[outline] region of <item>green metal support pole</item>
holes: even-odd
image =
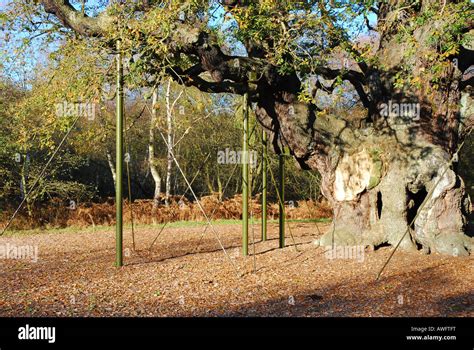
[[[249,127],[248,97],[248,94],[244,94],[243,101],[243,143],[242,176],[242,217],[243,221],[242,238],[242,254],[247,257],[248,254],[248,211],[249,189],[249,160],[248,149]]]
[[[123,68],[122,64],[121,41],[117,40],[117,90],[116,97],[117,95],[116,108],[116,260],[115,265],[119,267],[123,266],[123,185],[123,97],[124,99],[123,90]]]
[[[285,154],[281,153],[283,154],[279,154],[279,194],[278,198],[279,202],[279,247],[284,249],[285,245],[285,207],[284,203],[285,197],[284,193],[285,183]]]
[[[268,148],[267,143],[267,135],[265,131],[266,130],[262,130],[262,188],[262,219],[261,236],[261,240],[266,242],[267,238],[267,171],[268,173],[267,152]]]

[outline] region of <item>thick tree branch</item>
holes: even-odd
[[[326,79],[331,80],[335,79],[339,77],[343,80],[349,81],[354,87],[359,96],[365,108],[370,108],[370,101],[366,93],[363,88],[366,82],[365,76],[363,73],[351,70],[346,70],[332,69],[325,67],[318,67],[315,71],[316,74],[321,76]]]
[[[63,25],[82,35],[90,37],[98,37],[103,36],[105,29],[113,19],[104,11],[96,17],[90,17],[81,13],[82,12],[76,10],[71,4],[69,0],[40,0],[40,3],[43,5],[46,12],[55,15]]]
[[[245,84],[228,81],[218,82],[210,82],[205,80],[197,75],[191,75],[185,71],[183,71],[178,67],[166,69],[167,74],[168,74],[177,82],[186,86],[193,86],[204,92],[211,93],[224,93],[243,94],[248,91],[248,87]]]
[[[217,38],[201,29],[193,23],[181,23],[179,27],[167,41],[169,51],[174,55],[184,54],[194,58],[198,63],[185,70],[176,67],[166,70],[175,80],[189,86],[194,86],[205,92],[242,94],[249,91],[253,95],[263,95],[272,94],[276,100],[287,103],[292,103],[301,87],[301,83],[296,74],[282,75],[278,72],[278,68],[266,62],[263,58],[251,57],[230,56],[225,54],[217,43]],[[105,11],[98,16],[93,18],[85,16],[74,9],[68,0],[41,0],[47,12],[55,15],[64,25],[85,36],[102,36],[106,25],[113,20]],[[327,79],[333,79],[340,77],[344,80],[348,80],[355,88],[364,106],[368,107],[370,102],[363,88],[365,78],[363,73],[351,70],[342,70],[319,67],[315,73]],[[145,9],[154,5],[153,0],[138,2],[136,8]],[[241,2],[224,2],[224,6],[246,6]],[[212,79],[203,79],[202,74],[207,71]],[[368,67],[361,64],[362,71]],[[252,54],[259,56],[258,50]]]

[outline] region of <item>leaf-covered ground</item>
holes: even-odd
[[[203,235],[204,226],[165,228],[151,250],[147,249],[160,229],[139,229],[136,233],[136,252],[131,249],[131,236],[128,230],[125,235],[125,268],[114,268],[114,230],[55,234],[45,232],[39,235],[0,237],[0,246],[38,245],[38,261],[5,259],[0,259],[0,316],[474,316],[474,276],[472,256],[458,258],[397,251],[380,281],[375,281],[375,276],[391,252],[388,246],[372,252],[364,252],[363,259],[328,259],[323,249],[312,242],[328,228],[328,224],[319,224],[319,233],[314,223],[291,223],[291,234],[287,231],[287,248],[278,249],[277,226],[273,224],[269,226],[269,241],[259,242],[259,224],[250,231],[250,242],[255,237],[257,243],[249,248],[251,256],[244,258],[240,255],[241,225],[218,225],[215,232],[209,228]],[[224,254],[215,235],[219,235],[228,255]]]

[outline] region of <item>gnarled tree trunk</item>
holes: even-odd
[[[422,111],[421,121],[407,122],[389,118],[356,127],[349,121],[337,116],[315,115],[306,106],[297,103],[282,105],[276,102],[277,120],[281,137],[303,167],[318,170],[322,176],[322,193],[332,203],[334,210],[333,228],[321,238],[320,245],[369,245],[378,246],[386,243],[394,245],[405,235],[400,247],[407,250],[422,247],[427,251],[453,255],[465,255],[473,248],[472,239],[465,234],[467,222],[466,216],[470,211],[470,200],[465,191],[463,181],[457,174],[451,160],[456,160],[456,147],[450,147],[445,137],[449,133],[445,130],[438,136],[442,139],[434,139],[432,132],[426,132],[429,123],[433,120],[433,113]],[[264,108],[259,108],[258,113],[264,121],[268,115]],[[287,110],[296,110],[292,116]],[[309,120],[314,120],[312,124],[305,124]]]
[[[295,84],[293,88],[289,85],[279,91],[268,87],[262,88],[257,110],[260,121],[269,128],[277,131],[279,140],[274,141],[277,151],[281,143],[287,145],[303,168],[318,170],[322,176],[322,193],[334,207],[334,219],[331,230],[320,239],[320,245],[365,245],[378,246],[385,244],[395,245],[403,238],[400,249],[413,250],[421,247],[427,252],[436,252],[455,256],[468,254],[473,248],[473,238],[466,235],[467,217],[471,210],[471,204],[462,179],[456,174],[457,149],[474,119],[472,89],[461,72],[473,63],[472,47],[463,48],[456,61],[444,66],[439,86],[432,88],[425,57],[429,50],[425,43],[431,27],[438,24],[428,23],[414,34],[418,44],[417,52],[409,57],[404,54],[407,49],[396,37],[396,30],[389,26],[382,31],[376,54],[383,69],[368,69],[363,73],[370,100],[363,104],[369,112],[360,119],[349,114],[329,115],[313,106],[298,102],[296,96],[299,87]],[[417,87],[394,88],[395,77],[401,72],[406,73],[408,69],[410,75],[421,80]],[[390,105],[405,106],[413,104],[415,114],[409,115],[401,113],[383,113]],[[382,5],[380,16],[388,17],[393,5]]]

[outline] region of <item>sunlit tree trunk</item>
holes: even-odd
[[[106,152],[106,156],[109,168],[110,171],[113,179],[114,187],[115,189],[116,185],[116,171],[114,161],[111,154],[109,150],[107,148]]]
[[[171,180],[173,160],[173,145],[174,141],[173,132],[173,107],[170,101],[171,83],[171,79],[168,80],[166,95],[166,109],[167,131],[167,142],[168,146],[167,153],[167,166],[165,187],[165,203],[168,207],[169,204],[169,200],[171,192]]]
[[[156,210],[158,206],[160,201],[161,191],[161,177],[157,166],[158,160],[155,153],[155,130],[158,118],[157,117],[157,102],[158,94],[156,88],[153,93],[152,102],[152,112],[149,129],[148,151],[149,155],[149,166],[155,186],[153,198],[153,209]]]

